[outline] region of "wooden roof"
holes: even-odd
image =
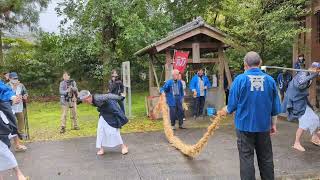
[[[195,36],[199,34],[203,34],[206,35],[223,43],[226,44],[225,42],[226,34],[216,28],[209,25],[201,18],[203,17],[199,17],[194,20],[194,21],[190,22],[183,26],[172,31],[164,38],[151,44],[140,50],[135,53],[135,55],[141,56],[147,53],[157,53],[175,44],[191,37]]]

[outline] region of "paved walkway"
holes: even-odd
[[[101,157],[96,157],[95,141],[94,137],[52,142],[37,142],[28,144],[29,150],[24,153],[20,153],[16,154],[22,170],[34,180],[122,180],[145,180],[154,179],[167,180],[178,179],[189,180],[219,179],[227,179],[234,180],[239,179],[239,168],[238,153],[236,147],[236,139],[233,127],[229,126],[225,126],[220,128],[215,136],[211,138],[208,145],[199,157],[192,160],[184,156],[168,144],[162,132],[142,133],[137,133],[127,134],[123,136],[130,149],[130,154],[123,156],[119,153],[118,149],[113,150],[109,150],[105,156]],[[303,153],[295,151],[291,148],[297,124],[283,121],[279,123],[279,134],[273,138],[275,169],[276,176],[282,179],[302,179],[310,177],[316,177],[320,178],[320,148],[309,143],[309,136],[305,134],[303,143],[307,151]],[[205,129],[189,129],[187,130],[178,130],[177,134],[188,143],[195,143],[202,135]],[[8,173],[5,176],[5,180],[15,179]]]

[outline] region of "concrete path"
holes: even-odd
[[[123,135],[124,141],[129,145],[130,153],[125,156],[121,155],[119,149],[114,149],[108,150],[105,156],[99,157],[96,156],[95,141],[95,137],[73,139],[64,141],[48,142],[37,142],[28,144],[29,150],[24,153],[17,153],[16,156],[22,170],[33,180],[125,180],[151,180],[155,179],[164,180],[182,179],[185,180],[226,179],[235,180],[239,179],[239,166],[238,153],[236,147],[236,139],[233,127],[229,126],[225,126],[220,128],[215,136],[211,138],[208,145],[199,157],[192,160],[184,156],[178,151],[170,146],[162,132],[142,133],[135,133]],[[303,153],[295,151],[291,147],[294,137],[297,124],[281,121],[278,126],[279,132],[273,139],[275,170],[276,176],[280,179],[308,179],[306,178],[320,179],[320,148],[309,143],[309,135],[305,134],[303,143],[307,151]],[[206,129],[188,129],[186,130],[178,130],[177,134],[188,143],[195,143],[202,135]],[[10,173],[6,173],[4,179],[14,179]],[[259,171],[257,170],[257,177],[259,177]]]

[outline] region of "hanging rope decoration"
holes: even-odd
[[[187,144],[184,143],[181,139],[174,135],[174,133],[171,127],[169,115],[168,107],[166,103],[166,99],[164,95],[161,95],[158,103],[154,109],[156,113],[162,112],[163,118],[163,122],[164,130],[166,137],[171,144],[171,145],[179,150],[185,155],[193,158],[200,154],[200,153],[207,144],[210,136],[212,136],[214,133],[219,127],[222,117],[220,112],[218,112],[216,117],[214,118],[213,122],[207,129],[207,131],[203,136],[197,143],[193,145]]]

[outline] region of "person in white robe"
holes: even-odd
[[[125,115],[118,103],[123,97],[117,95],[111,94],[98,94],[92,95],[88,90],[82,90],[79,94],[79,99],[83,102],[95,106],[100,113],[99,115],[99,119],[97,131],[96,148],[100,149],[98,150],[97,155],[102,155],[105,153],[103,147],[112,147],[121,146],[122,150],[122,154],[124,155],[128,153],[128,148],[123,142],[120,132],[121,127],[129,121],[125,116]]]

